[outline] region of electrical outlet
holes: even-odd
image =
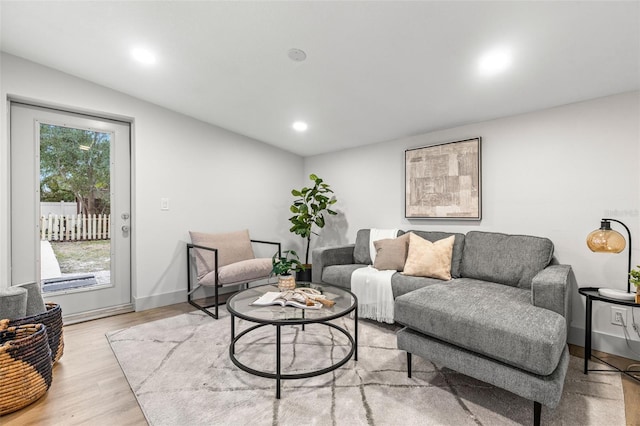
[[[611,323],[615,325],[619,325],[622,326],[626,324],[627,324],[627,310],[624,308],[615,307],[611,307]]]

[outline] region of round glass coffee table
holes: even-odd
[[[337,369],[346,363],[352,356],[357,362],[357,342],[358,336],[357,313],[357,297],[348,290],[329,285],[308,283],[298,283],[298,287],[311,287],[319,290],[328,298],[336,302],[331,308],[323,307],[319,309],[304,309],[288,306],[282,307],[278,305],[270,306],[257,306],[251,304],[265,293],[279,291],[275,285],[266,285],[250,288],[233,295],[227,302],[227,308],[231,317],[231,342],[229,348],[230,359],[237,367],[251,374],[276,380],[276,398],[280,399],[281,380],[300,379],[321,375]],[[325,368],[301,373],[289,374],[282,373],[281,362],[281,326],[302,325],[303,332],[306,324],[320,324],[334,329],[346,336],[350,343],[350,350],[342,359]],[[235,346],[240,339],[255,330],[266,326],[274,326],[276,333],[275,351],[276,361],[275,373],[257,369],[240,362],[235,355]],[[354,311],[354,330],[353,335],[346,329],[329,321],[345,316]],[[236,317],[256,324],[242,331],[236,335]]]

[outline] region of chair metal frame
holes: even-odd
[[[218,288],[224,286],[219,284],[218,277],[219,268],[218,265],[218,250],[220,249],[200,245],[196,245],[188,242],[186,248],[187,260],[187,284],[188,288],[187,299],[188,303],[209,315],[210,316],[215,319],[219,319],[219,293]],[[209,305],[201,305],[195,302],[193,298],[193,293],[201,287],[210,287],[199,284],[192,289],[192,260],[191,251],[193,249],[202,249],[212,251],[214,252],[215,266],[214,304]],[[274,245],[278,247],[278,257],[281,257],[281,243],[268,241],[256,240],[250,239],[251,243]],[[224,284],[226,286],[244,284],[248,285],[251,282],[257,281],[269,277],[263,277],[252,280],[246,281],[241,281]],[[213,313],[207,309],[214,307],[214,313]]]

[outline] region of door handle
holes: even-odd
[[[122,228],[121,228],[124,233],[128,233],[130,231],[130,227],[126,225],[123,225]]]

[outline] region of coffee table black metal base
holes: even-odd
[[[231,318],[231,339],[229,349],[230,359],[237,367],[244,371],[257,376],[276,380],[276,398],[280,398],[281,380],[303,379],[322,375],[337,369],[344,365],[352,358],[357,361],[358,324],[357,307],[357,297],[349,290],[329,285],[299,282],[298,286],[311,287],[320,292],[333,301],[333,306],[316,309],[300,309],[291,307],[269,306],[257,306],[252,303],[259,297],[269,292],[278,291],[274,285],[267,285],[250,288],[238,293],[231,297],[227,303],[227,308]],[[300,325],[302,332],[305,332],[305,326],[324,327],[338,331],[347,338],[351,347],[347,354],[341,359],[325,368],[299,373],[287,373],[282,371],[281,358],[282,349],[281,335],[282,327]],[[275,372],[259,370],[259,366],[251,366],[242,362],[235,356],[236,344],[247,335],[263,327],[275,327],[275,347],[276,367]],[[332,322],[354,312],[354,327],[353,332]],[[236,335],[236,318],[248,321],[250,326]]]
[[[345,329],[335,324],[327,322],[317,322],[317,324],[330,327],[340,332],[348,338],[351,344],[351,348],[344,358],[328,367],[321,369],[303,373],[287,374],[282,374],[281,361],[281,328],[284,326],[280,324],[258,324],[247,329],[235,336],[235,317],[231,314],[231,320],[232,324],[231,333],[232,340],[229,349],[230,360],[239,368],[251,374],[262,377],[276,379],[276,398],[280,400],[281,390],[281,380],[300,379],[308,378],[318,376],[333,371],[342,366],[350,360],[352,356],[357,362],[357,312],[355,319],[355,338]],[[242,337],[255,330],[266,326],[272,326],[276,328],[276,372],[274,373],[258,370],[244,364],[237,359],[235,355],[235,345]],[[287,327],[293,324],[286,324]]]

